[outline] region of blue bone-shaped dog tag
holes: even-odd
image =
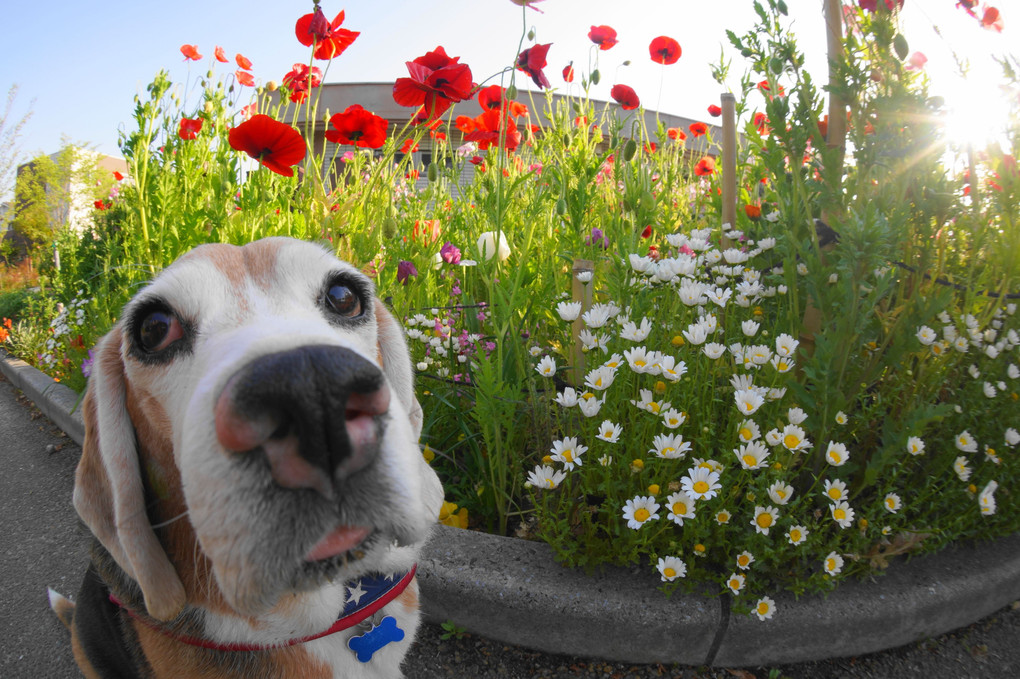
[[[395,618],[391,616],[385,616],[378,625],[373,625],[372,629],[362,635],[351,637],[348,642],[349,648],[355,652],[357,660],[363,663],[369,662],[374,654],[389,643],[404,640],[405,632],[399,628]]]

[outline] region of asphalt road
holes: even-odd
[[[81,678],[70,653],[69,634],[48,609],[46,587],[74,596],[86,566],[88,538],[71,505],[74,470],[81,450],[0,375],[0,569],[3,585],[0,589],[0,679]],[[443,639],[444,631],[437,625],[424,625],[404,667],[408,679],[572,677],[624,679],[652,677],[691,679],[918,679],[936,677],[955,679],[1007,678],[1020,676],[1020,601],[962,630],[881,653],[784,667],[734,669],[652,665],[638,666],[535,652],[469,635]]]

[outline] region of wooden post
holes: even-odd
[[[586,359],[580,339],[580,332],[586,327],[581,316],[592,306],[592,282],[584,283],[578,280],[578,274],[584,272],[593,273],[594,263],[590,260],[578,259],[573,262],[572,273],[572,302],[581,302],[581,312],[572,324],[571,341],[571,367],[568,378],[569,382],[575,387],[583,386],[586,369]]]
[[[826,143],[829,148],[838,149],[836,165],[840,171],[836,176],[840,186],[833,187],[837,189],[841,188],[847,126],[847,104],[836,91],[843,84],[838,72],[838,66],[844,62],[843,43],[843,24],[841,0],[825,0],[825,14],[827,29],[827,51],[829,63],[829,84],[832,89],[829,94],[828,121],[826,136]],[[827,221],[823,215],[823,221]]]
[[[968,177],[969,196],[971,200],[972,210],[975,216],[979,216],[980,212],[980,206],[979,183],[976,168],[975,156],[972,143],[968,142],[967,147]]]
[[[735,97],[732,93],[723,93],[721,97],[722,119],[722,221],[729,224],[731,229],[736,229],[736,204],[737,188],[736,165],[736,151],[737,147],[736,132]],[[730,247],[729,239],[723,237],[722,244],[723,249]]]

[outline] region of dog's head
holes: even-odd
[[[73,497],[78,513],[124,572],[139,584],[149,614],[162,620],[176,617],[188,600],[212,598],[242,615],[258,615],[277,605],[285,594],[311,590],[330,580],[342,581],[371,570],[408,568],[404,547],[421,544],[436,519],[443,497],[438,478],[424,461],[417,444],[422,412],[413,394],[411,364],[401,329],[375,296],[371,279],[312,244],[276,237],[244,246],[204,245],[183,256],[134,297],[111,332],[100,341],[84,405],[86,438]]]

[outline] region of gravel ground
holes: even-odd
[[[460,638],[441,639],[444,631],[438,624],[422,625],[417,643],[404,664],[407,679],[425,679],[456,677],[479,679],[573,678],[590,679],[639,679],[668,677],[678,679],[926,679],[933,677],[968,679],[1020,676],[1020,601],[969,626],[941,636],[899,648],[863,656],[775,667],[738,669],[653,665],[636,665],[541,653],[465,634]]]

